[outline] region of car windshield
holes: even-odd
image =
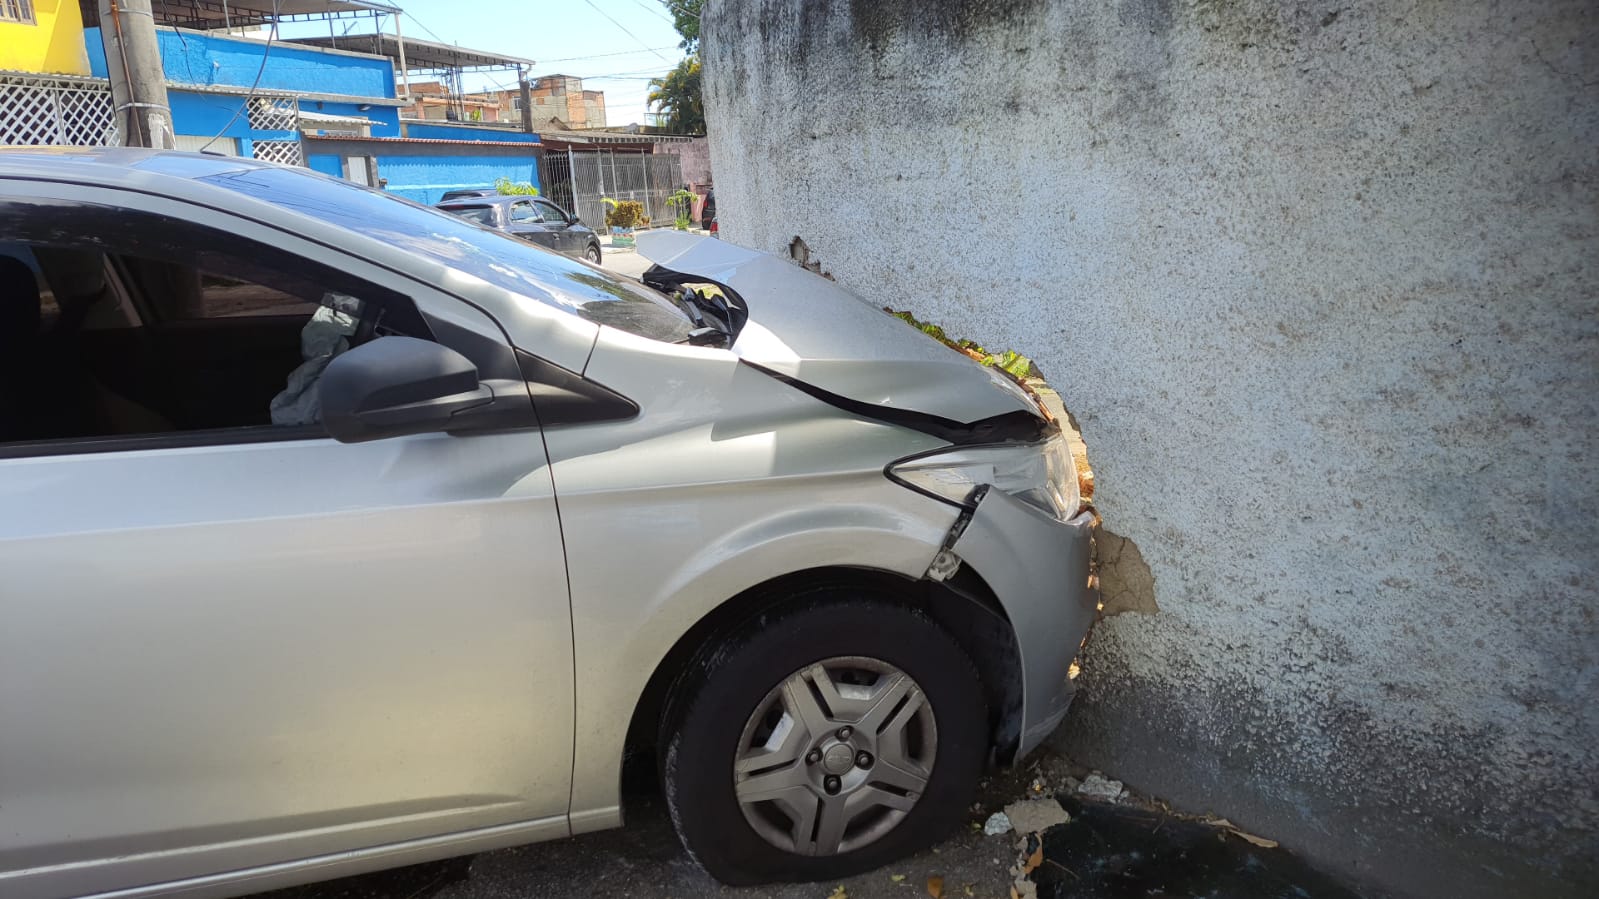
[[[489,205],[473,205],[469,206],[453,206],[441,207],[444,211],[470,221],[489,226],[493,226],[495,222],[494,207]]]
[[[693,328],[692,322],[667,297],[637,282],[542,249],[530,243],[415,202],[341,180],[290,169],[252,168],[204,176],[201,180],[308,215],[407,250],[500,287],[600,324],[657,340],[679,343]]]

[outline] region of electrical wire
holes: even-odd
[[[266,40],[261,61],[254,79],[243,101],[233,115],[218,132],[200,148],[199,152],[205,152],[231,128],[241,114],[245,113],[255,98],[255,93],[263,76],[273,43],[278,31],[278,0],[273,0],[273,21]]]
[[[655,48],[645,48],[637,50],[622,51],[584,56],[563,58],[543,59],[538,61],[540,65],[562,62],[579,61],[627,55],[635,55],[645,52],[653,52],[661,50],[671,50],[676,48],[670,46]]]
[[[671,19],[663,13],[663,7],[657,4],[652,4],[644,0],[634,0],[635,3],[653,14],[668,24],[675,25],[672,19]]]
[[[584,0],[588,5],[635,41],[643,48],[645,43],[628,29],[598,6],[593,0]],[[657,52],[652,50],[651,52],[665,62],[671,63],[671,60]]]

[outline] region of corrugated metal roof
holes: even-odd
[[[404,53],[407,69],[411,71],[436,71],[454,69],[503,69],[534,66],[535,60],[487,51],[475,50],[454,45],[408,38],[404,39]],[[289,43],[378,54],[393,59],[398,64],[401,44],[395,35],[383,33],[336,36],[328,35],[288,39]]]

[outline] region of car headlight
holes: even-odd
[[[986,485],[1015,497],[1063,521],[1069,520],[1079,512],[1081,501],[1075,464],[1063,437],[1059,433],[1041,442],[958,447],[903,459],[891,464],[886,471],[890,478],[912,489],[961,506],[969,507],[978,488]]]

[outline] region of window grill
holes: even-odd
[[[32,0],[0,0],[0,21],[16,22],[26,24],[36,24],[36,20]]]
[[[101,81],[50,76],[0,74],[0,145],[112,146],[119,143],[109,84]],[[0,9],[4,9],[18,0],[0,0]]]
[[[299,111],[297,97],[258,97],[249,100],[248,117],[249,126],[252,130],[263,131],[294,131],[299,129]]]
[[[252,142],[252,154],[255,159],[290,165],[303,165],[300,142],[295,141],[256,140]]]

